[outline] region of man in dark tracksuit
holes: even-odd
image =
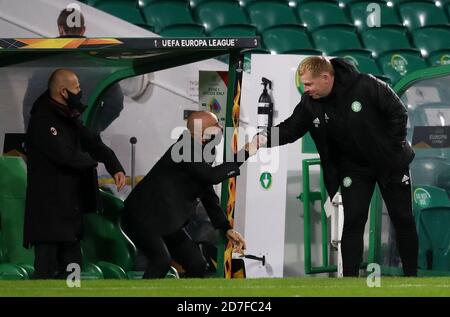
[[[337,58],[328,61],[322,57],[311,57],[303,60],[299,71],[305,90],[301,100],[290,117],[277,126],[279,135],[279,143],[273,142],[272,146],[292,143],[309,131],[315,143],[321,158],[324,180],[329,196],[333,198],[340,186],[344,205],[344,226],[342,240],[343,269],[345,276],[357,276],[363,253],[363,233],[375,184],[378,183],[396,233],[397,244],[402,261],[404,274],[408,276],[417,275],[417,264],[418,244],[415,223],[412,215],[411,196],[411,186],[409,176],[409,163],[413,160],[414,154],[406,139],[407,111],[400,99],[387,84],[370,75],[360,73],[349,63],[343,59]],[[267,140],[263,135],[257,137],[260,144],[264,144]]]
[[[144,278],[163,278],[169,270],[171,260],[178,262],[186,272],[186,277],[203,277],[206,270],[206,261],[203,257],[199,248],[184,229],[194,212],[199,200],[202,202],[214,227],[222,230],[231,241],[235,244],[237,251],[245,248],[245,242],[239,233],[232,229],[220,204],[219,199],[214,190],[213,184],[217,184],[228,178],[239,175],[239,166],[244,162],[226,162],[215,167],[211,165],[214,161],[214,145],[208,142],[208,134],[212,130],[211,136],[217,135],[221,129],[216,117],[212,113],[204,112],[194,112],[188,119],[188,130],[169,149],[131,193],[125,201],[125,208],[122,219],[122,226],[125,232],[148,259],[148,266],[144,274]],[[201,124],[201,128],[197,131],[193,128],[193,123],[196,119]]]
[[[96,169],[97,161],[103,162],[114,179],[119,191],[125,184],[125,176],[123,168],[112,150],[103,143],[98,135],[91,134],[80,122],[79,116],[84,106],[80,104],[81,92],[77,77],[73,72],[63,69],[54,71],[49,81],[49,90],[40,96],[33,106],[26,139],[28,180],[24,226],[24,247],[35,246],[35,278],[41,279],[56,278],[64,278],[67,274],[66,269],[68,264],[73,263],[81,265],[81,257],[80,240],[82,236],[82,213],[97,211],[98,187]]]

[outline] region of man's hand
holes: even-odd
[[[256,155],[256,153],[258,149],[255,143],[251,142],[250,142],[246,144],[245,145],[245,150],[248,152],[249,156],[253,156],[255,153]]]
[[[226,233],[226,237],[233,242],[233,251],[239,253],[243,254],[243,250],[247,249],[246,248],[245,240],[244,239],[240,233],[233,229],[229,229]]]
[[[253,137],[252,141],[257,147],[258,148],[262,147],[266,145],[268,140],[266,135],[261,134],[257,134]]]
[[[256,153],[259,148],[267,144],[267,137],[263,135],[259,134],[258,134],[254,136],[251,142],[247,143],[245,146],[246,151],[248,152],[250,156],[252,156]]]
[[[126,178],[124,173],[122,172],[117,172],[114,176],[114,180],[118,191],[121,191],[124,186],[125,186],[126,182]]]

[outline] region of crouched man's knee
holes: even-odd
[[[205,259],[203,257],[199,257],[195,259],[193,259],[184,268],[186,271],[185,275],[186,277],[197,278],[201,278],[205,276],[206,271],[207,267],[207,263]]]

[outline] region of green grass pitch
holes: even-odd
[[[81,280],[81,288],[69,288],[64,280],[54,280],[40,281],[36,280],[12,281],[0,281],[0,296],[108,296],[119,296],[198,297],[237,297],[318,296],[383,296],[441,296],[450,297],[450,277],[417,278],[381,277],[381,286],[371,288],[367,286],[365,278],[320,278],[304,277],[299,278],[247,279],[239,279],[229,280],[212,278],[204,279],[172,279],[150,280]]]

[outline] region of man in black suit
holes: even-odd
[[[220,205],[219,199],[214,190],[213,184],[217,184],[228,178],[239,175],[239,167],[248,156],[256,151],[256,146],[248,145],[237,154],[232,162],[226,162],[220,165],[213,167],[215,152],[214,144],[218,143],[223,129],[219,124],[215,115],[208,112],[195,112],[189,116],[187,124],[188,130],[169,149],[131,193],[125,201],[125,208],[122,219],[122,225],[125,232],[148,259],[148,265],[143,278],[163,278],[170,268],[170,263],[172,259],[179,263],[186,272],[186,277],[203,277],[206,270],[206,263],[199,248],[184,229],[200,200],[203,204],[214,227],[223,230],[227,237],[234,243],[235,251],[240,252],[245,248],[245,242],[241,235],[231,227]]]

